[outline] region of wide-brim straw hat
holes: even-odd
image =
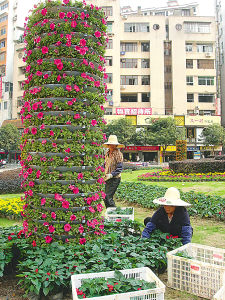
[[[110,135],[107,142],[103,144],[103,147],[108,147],[108,145],[116,145],[118,149],[119,148],[123,148],[125,147],[124,145],[119,143],[116,135]]]
[[[168,188],[164,196],[165,197],[163,197],[153,200],[153,203],[161,205],[176,206],[190,206],[191,204],[184,201],[180,199],[180,193],[178,189],[173,187],[169,187],[171,188]]]

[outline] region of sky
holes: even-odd
[[[168,6],[167,5],[167,0],[120,0],[121,2],[121,6],[129,5],[133,7],[132,8],[136,9],[138,7],[136,6],[141,6],[143,8],[162,7]],[[214,16],[215,14],[214,3],[215,5],[215,0],[178,0],[178,4],[186,4],[195,2],[199,3],[199,15],[206,16]]]

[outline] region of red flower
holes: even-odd
[[[219,216],[220,215],[223,213],[219,212]]]
[[[122,219],[116,219],[116,222],[122,222]]]
[[[66,85],[66,89],[67,91],[71,91],[72,89],[73,88],[69,85]]]
[[[70,224],[65,224],[64,226],[64,230],[67,232],[68,232],[72,229],[71,228]]]
[[[44,54],[48,53],[48,49],[49,51],[48,47],[44,46],[42,48],[42,53]]]
[[[101,32],[97,31],[96,30],[95,35],[98,39],[99,38],[101,37]]]
[[[51,243],[52,239],[52,237],[50,236],[46,236],[45,239],[46,243]]]
[[[8,240],[11,241],[12,239],[12,237],[10,236],[8,236]]]
[[[38,269],[36,268],[35,272],[38,273]]]
[[[59,17],[60,19],[64,19],[65,15],[65,13],[63,12],[59,12]]]
[[[74,28],[77,26],[77,22],[76,21],[72,21],[71,23],[71,27]]]
[[[86,243],[86,239],[85,238],[81,238],[79,241],[80,244],[85,244]]]
[[[47,13],[47,9],[45,8],[41,10],[41,13],[44,17]]]
[[[167,235],[166,238],[167,239],[171,238]]]

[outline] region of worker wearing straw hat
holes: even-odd
[[[144,220],[145,228],[142,233],[142,238],[150,238],[152,232],[156,229],[158,229],[164,233],[168,233],[174,237],[174,236],[182,238],[182,243],[185,244],[190,243],[192,238],[193,230],[191,226],[190,221],[189,215],[185,207],[190,206],[190,204],[180,199],[180,192],[175,187],[171,187],[167,189],[164,197],[153,200],[153,203],[161,205],[161,207],[153,214],[152,218],[149,217]]]
[[[104,200],[106,208],[111,207],[116,207],[113,197],[120,183],[121,179],[121,174],[123,167],[123,156],[119,149],[120,148],[124,148],[125,146],[119,143],[116,135],[110,135],[107,142],[103,144],[103,147],[109,148],[108,149],[105,155],[105,176],[104,178],[106,183],[105,188],[105,190],[106,196]]]

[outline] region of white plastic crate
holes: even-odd
[[[225,300],[225,286],[224,286],[214,295],[213,300]]]
[[[132,269],[120,270],[126,278],[134,278],[148,281],[149,282],[156,282],[156,288],[152,289],[136,291],[128,293],[115,294],[104,296],[99,297],[85,298],[92,300],[164,300],[165,286],[159,279],[150,269],[146,267],[136,268]],[[110,278],[114,277],[114,270],[109,272],[91,273],[85,274],[73,275],[71,276],[72,288],[72,292],[73,300],[77,300],[79,299],[77,295],[76,288],[80,288],[82,284],[82,279],[102,278]]]
[[[129,220],[135,221],[134,220],[134,208],[132,207],[121,207],[121,209],[132,208],[132,214],[128,215],[118,214],[110,214],[108,213],[116,210],[116,208],[114,207],[110,207],[106,209],[105,217],[108,221],[112,221],[113,222],[117,220],[117,219],[126,220],[124,219]]]
[[[168,286],[172,288],[180,290],[185,291],[192,294],[209,299],[212,299],[216,293],[223,285],[223,277],[225,273],[225,249],[221,249],[203,245],[189,243],[168,253],[167,252],[168,266]],[[194,259],[191,259],[180,257],[175,255],[176,253],[182,251],[186,251],[188,255]]]

